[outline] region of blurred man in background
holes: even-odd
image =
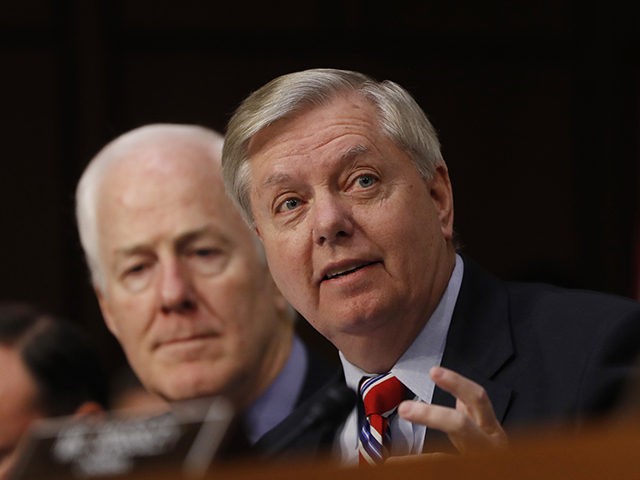
[[[220,395],[230,400],[241,416],[247,439],[252,444],[288,415],[291,410],[325,382],[333,371],[308,351],[294,333],[294,313],[273,282],[258,240],[246,225],[225,192],[220,173],[220,161],[223,139],[218,133],[198,126],[158,124],[141,127],[118,137],[102,149],[89,164],[79,182],[76,194],[78,227],[95,291],[107,326],[121,344],[132,368],[147,389],[170,402]]]

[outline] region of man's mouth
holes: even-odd
[[[198,333],[200,334],[182,335],[168,338],[161,341],[156,342],[156,348],[161,347],[166,347],[180,345],[186,345],[192,342],[205,341],[214,337],[218,335],[211,333]]]
[[[359,265],[353,266],[328,273],[323,277],[322,281],[329,280],[337,278],[351,274],[355,272],[371,265],[378,262],[369,262]]]
[[[204,335],[200,334],[198,335],[193,335],[181,337],[174,338],[169,340],[170,341],[165,342],[165,344],[174,344],[183,343],[200,340],[205,339],[210,336],[208,335]]]

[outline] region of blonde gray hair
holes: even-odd
[[[380,82],[358,72],[332,69],[311,69],[277,77],[247,97],[236,110],[228,124],[222,156],[223,176],[228,193],[238,205],[247,223],[254,224],[249,197],[250,175],[248,150],[250,140],[261,131],[277,121],[294,115],[306,108],[322,106],[341,94],[355,92],[371,102],[377,109],[379,127],[394,143],[408,153],[419,173],[426,179],[431,178],[437,166],[444,164],[436,131],[421,108],[407,91],[397,84],[388,80]]]

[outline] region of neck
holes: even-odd
[[[273,382],[280,373],[289,358],[292,350],[294,333],[293,328],[282,328],[280,332],[272,336],[273,342],[258,356],[259,360],[259,368],[254,370],[249,380],[245,378],[241,380],[242,384],[238,386],[244,391],[236,404],[240,410],[245,410],[258,399]],[[288,327],[290,323],[286,318]]]
[[[343,338],[340,345],[335,344],[349,362],[368,373],[384,373],[390,371],[420,333],[437,307],[449,283],[455,264],[455,253],[452,249],[451,255],[445,257],[435,270],[434,278],[431,291],[425,293],[424,298],[433,298],[431,302],[423,304],[417,303],[415,309],[403,310],[402,314],[393,321],[384,322],[382,327],[375,330],[356,334]]]
[[[339,349],[350,363],[365,371],[366,373],[375,374],[385,373],[389,371],[410,345],[410,343],[404,346],[405,342],[399,343],[396,339],[392,339],[387,336],[378,337],[369,335],[365,337],[350,337],[348,345]],[[371,352],[377,353],[371,356]]]

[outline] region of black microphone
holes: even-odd
[[[271,432],[268,444],[264,445],[262,452],[266,457],[275,457],[279,454],[285,452],[309,430],[321,424],[338,427],[353,408],[357,397],[355,392],[341,382],[332,384],[325,389],[321,390],[304,403],[282,423]],[[298,447],[291,450],[299,450],[304,453],[304,446],[298,445]]]

